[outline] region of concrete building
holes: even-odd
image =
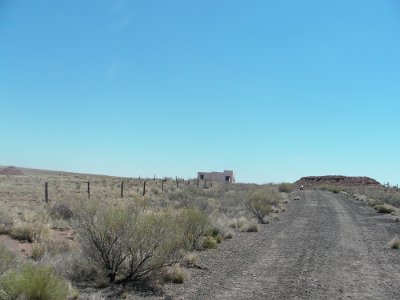
[[[227,183],[235,183],[235,176],[233,171],[229,170],[224,170],[224,172],[198,172],[198,177],[196,177],[200,180],[211,180],[212,182]]]

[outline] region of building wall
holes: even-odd
[[[224,172],[198,172],[198,177],[196,177],[200,180],[210,180],[214,182],[225,183],[235,183],[235,179],[234,172],[229,170],[224,170]]]

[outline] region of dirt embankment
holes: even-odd
[[[303,177],[294,183],[298,186],[302,186],[309,187],[325,185],[346,186],[380,186],[380,183],[374,179],[367,177],[357,177],[347,176],[330,175],[326,176],[313,176]]]

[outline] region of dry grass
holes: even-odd
[[[123,206],[134,205],[136,209],[161,215],[168,214],[177,219],[183,216],[180,212],[196,211],[201,216],[207,216],[207,221],[198,241],[205,248],[212,249],[225,240],[231,238],[238,232],[258,231],[257,222],[246,206],[246,198],[253,192],[271,188],[278,191],[278,187],[271,185],[262,186],[249,184],[222,185],[214,183],[212,187],[197,186],[194,180],[188,185],[179,181],[179,188],[176,187],[176,181],[171,179],[164,182],[163,189],[161,180],[146,179],[146,195],[143,197],[143,178],[124,178],[32,170],[23,170],[25,176],[0,176],[0,234],[9,234],[15,238],[32,242],[32,259],[45,266],[49,266],[55,270],[57,275],[74,282],[88,281],[93,282],[100,282],[103,275],[98,267],[94,266],[84,255],[85,243],[78,232],[73,241],[55,235],[53,228],[64,229],[78,228],[78,217],[90,199],[109,206],[118,203]],[[184,270],[178,268],[173,270],[178,282],[185,280]],[[44,202],[44,183],[48,181],[49,203]],[[283,210],[279,203],[288,197],[284,196],[281,200],[271,205],[271,209]],[[196,254],[185,258],[187,264],[196,264]],[[124,197],[121,198],[121,181],[124,181]],[[89,299],[102,298],[99,294],[90,296]],[[88,197],[87,185],[90,181],[90,198]],[[188,216],[193,222],[194,216]],[[78,290],[74,297],[79,295]]]
[[[374,187],[359,187],[347,188],[348,192],[354,195],[364,195],[364,197],[370,199],[374,199],[381,202],[381,204],[386,203],[398,208],[400,208],[400,190],[396,188],[389,188],[381,186]]]
[[[174,265],[165,269],[163,275],[163,279],[165,282],[169,282],[181,284],[186,280],[188,279],[188,275],[186,271],[178,264]]]
[[[395,210],[394,208],[387,205],[379,205],[375,206],[375,209],[380,213],[384,213],[389,214],[394,212]]]
[[[16,258],[14,253],[9,249],[4,246],[5,245],[0,244],[0,276],[14,266],[16,262]]]
[[[259,230],[259,225],[256,223],[250,223],[248,224],[244,227],[242,228],[242,232],[258,232]]]
[[[184,257],[182,261],[185,264],[189,266],[192,265],[196,265],[198,260],[198,257],[196,253],[187,253]]]

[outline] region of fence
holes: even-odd
[[[121,178],[102,176],[70,175],[29,175],[27,176],[0,176],[0,201],[39,201],[43,200],[47,202],[55,200],[67,200],[73,198],[79,198],[83,199],[91,197],[102,199],[103,198],[125,198],[143,196],[150,194],[157,195],[177,190],[188,188],[203,188],[212,187],[213,183],[208,180],[173,178],[139,178]]]

